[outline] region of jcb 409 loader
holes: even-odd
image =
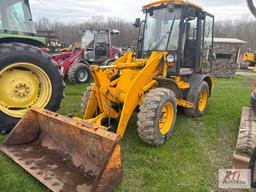
[[[64,117],[55,113],[40,109],[33,109],[27,113],[7,139],[2,147],[3,151],[53,191],[111,191],[121,182],[122,178],[120,139],[124,136],[127,125],[133,113],[138,112],[138,118],[137,125],[138,133],[142,140],[149,145],[158,146],[166,142],[171,136],[174,130],[178,106],[183,107],[185,112],[188,116],[197,117],[202,116],[206,110],[208,99],[212,95],[213,82],[210,76],[212,63],[214,59],[213,50],[213,35],[214,17],[199,6],[182,0],[165,0],[157,2],[142,7],[147,16],[144,21],[136,20],[135,26],[140,28],[137,53],[129,52],[109,66],[92,66],[91,70],[95,83],[85,92],[83,100],[83,107],[85,111],[84,119]],[[118,120],[118,125],[114,134],[108,130],[115,128],[111,127],[113,120]]]

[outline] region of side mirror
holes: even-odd
[[[205,14],[200,12],[196,12],[196,16],[200,19],[205,20],[206,19],[206,15]]]
[[[135,23],[133,25],[137,28],[141,27],[140,26],[140,22],[141,24],[140,18],[136,18]]]

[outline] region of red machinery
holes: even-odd
[[[75,83],[84,83],[90,81],[91,77],[89,66],[91,64],[107,65],[122,55],[122,50],[112,47],[111,36],[113,34],[118,34],[119,32],[118,30],[106,29],[92,28],[84,31],[83,34],[81,44],[81,48],[74,48],[73,50],[61,53],[61,54],[53,56],[53,58],[60,66],[65,76],[67,76],[70,82]]]
[[[71,56],[72,52],[73,51],[64,51],[66,52],[62,52],[61,54],[52,55],[53,60],[58,63],[60,64],[64,61]]]

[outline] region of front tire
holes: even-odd
[[[164,88],[156,88],[151,90],[146,94],[143,102],[140,107],[140,111],[138,114],[138,120],[137,122],[138,128],[137,130],[141,139],[146,143],[153,146],[158,146],[164,144],[170,137],[173,132],[176,120],[177,107],[175,94],[171,90]]]
[[[57,111],[60,107],[64,95],[63,91],[65,86],[62,76],[57,64],[51,60],[51,59],[47,54],[32,46],[19,43],[15,43],[11,44],[0,44],[0,83],[1,87],[0,100],[0,131],[3,133],[11,131],[20,119],[30,108],[34,106],[47,109],[53,111]]]
[[[89,66],[89,64],[79,63],[75,63],[77,64],[73,64],[70,68],[68,74],[68,78],[70,82],[75,84],[76,83],[86,83],[90,81],[91,79],[91,74]]]

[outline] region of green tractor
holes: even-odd
[[[36,36],[36,31],[35,26],[32,20],[32,16],[28,0],[0,0],[0,91],[0,132],[9,132],[17,123],[22,116],[32,107],[36,107],[45,108],[55,112],[60,107],[65,85],[63,79],[61,71],[58,69],[58,65],[45,53],[36,47],[43,46],[45,41],[44,38]]]

